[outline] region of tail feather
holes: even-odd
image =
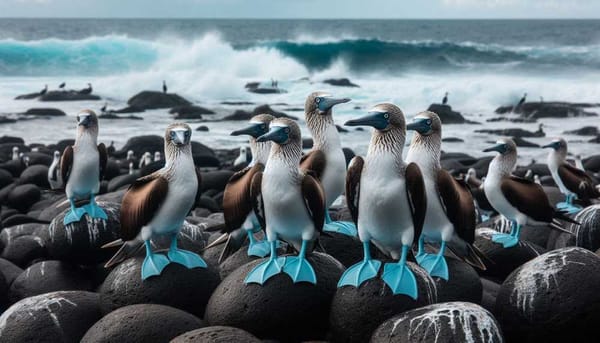
[[[556,230],[566,234],[575,235],[576,233],[570,231],[564,227],[562,223],[561,223],[557,220],[553,220],[549,225],[549,227]],[[581,224],[580,223],[572,221],[571,222],[577,225]]]
[[[222,244],[226,242],[229,238],[230,234],[228,233],[224,233],[211,243],[202,249],[202,251],[205,251],[209,249]]]
[[[478,248],[470,244],[466,244],[466,249],[460,251],[460,253],[456,247],[453,248],[452,244],[447,244],[449,250],[455,255],[465,262],[472,266],[481,270],[487,270],[486,264],[482,260],[489,260]]]
[[[553,217],[555,219],[563,220],[564,221],[578,225],[580,225],[580,223],[576,221],[572,218],[568,216],[566,211],[555,211]]]
[[[226,260],[226,259],[232,255],[242,247],[245,240],[245,236],[242,236],[242,239],[236,239],[235,235],[228,235],[228,236],[224,247],[219,258],[218,262],[221,263]]]
[[[143,246],[143,241],[136,239],[130,241],[124,242],[121,247],[113,257],[105,264],[105,268],[109,268],[120,263],[126,259],[135,255]],[[123,242],[122,240],[118,240],[107,244],[102,248],[114,246],[118,246],[115,242],[119,241]]]

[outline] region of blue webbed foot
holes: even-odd
[[[283,271],[291,277],[294,283],[301,282],[309,282],[316,285],[316,276],[315,272],[313,268],[307,260],[302,256],[292,256],[286,258],[283,268]]]
[[[286,261],[286,257],[281,257],[277,258],[273,254],[272,257],[256,266],[246,277],[245,282],[246,284],[251,283],[257,283],[262,285],[270,278],[275,275],[280,273]]]
[[[160,275],[165,267],[170,263],[167,257],[161,254],[148,253],[143,262],[141,272],[143,281],[144,280],[151,276],[155,276]]]
[[[79,222],[82,217],[86,212],[86,210],[83,206],[83,208],[75,208],[73,207],[65,216],[63,222],[65,226],[74,222]]]
[[[168,257],[170,261],[180,264],[184,266],[189,269],[201,267],[199,268],[206,268],[207,266],[206,262],[198,255],[192,252],[180,249],[170,249],[168,252]]]
[[[570,204],[570,205],[562,209],[566,211],[567,211],[568,214],[573,214],[577,213],[582,210],[582,207],[577,205]]]
[[[384,270],[382,277],[383,281],[390,287],[394,295],[403,294],[408,296],[416,300],[418,296],[417,281],[411,269],[404,263],[385,263]]]
[[[567,208],[572,205],[567,202],[560,202],[556,204],[556,208],[560,210]]]
[[[502,233],[492,234],[492,241],[499,244],[502,244],[504,248],[509,248],[514,246],[518,244],[519,240],[518,238],[511,234]]]
[[[266,241],[258,241],[260,242],[255,241],[253,242],[251,241],[247,251],[248,256],[251,256],[264,257],[270,254],[270,246],[268,242]]]
[[[362,283],[368,280],[376,277],[379,270],[381,266],[381,262],[377,260],[368,259],[370,260],[364,260],[352,266],[345,271],[341,277],[338,283],[338,288],[346,285],[350,285],[355,287],[359,287]]]
[[[427,254],[418,260],[419,265],[425,269],[431,276],[439,277],[445,280],[449,280],[449,275],[448,266],[442,252],[437,254]]]
[[[334,232],[346,235],[353,237],[357,236],[358,232],[355,225],[350,222],[337,221],[334,221],[324,224],[323,231],[330,232]]]
[[[94,202],[90,202],[90,203],[84,206],[83,207],[90,218],[96,218],[105,220],[109,219],[105,211]]]

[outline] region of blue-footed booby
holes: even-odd
[[[349,98],[334,98],[329,94],[321,92],[314,92],[309,95],[305,103],[305,117],[307,126],[310,131],[314,141],[312,150],[302,157],[300,166],[303,171],[312,171],[321,183],[325,193],[326,201],[326,219],[324,231],[337,232],[356,237],[357,232],[354,224],[349,222],[332,221],[328,209],[344,190],[346,173],[346,161],[341,145],[340,137],[332,117],[332,108],[337,104],[349,102]]]
[[[477,217],[473,198],[466,183],[455,179],[446,170],[442,169],[440,162],[442,131],[442,124],[438,115],[432,112],[427,111],[417,114],[412,122],[407,125],[407,129],[416,131],[411,142],[406,161],[416,163],[421,169],[427,195],[427,209],[423,227],[423,232],[419,240],[417,262],[432,275],[448,280],[449,276],[447,263],[444,256],[445,248],[450,248],[454,254],[466,262],[480,269],[486,269],[482,259],[483,254],[473,246]],[[424,251],[424,243],[426,241],[441,242],[438,254],[429,254]]]
[[[377,276],[382,262],[371,259],[370,242],[374,243],[378,248],[399,262],[385,264],[382,278],[395,294],[404,294],[416,299],[418,295],[416,277],[406,264],[407,255],[411,248],[415,236],[419,237],[422,229],[426,208],[426,194],[422,175],[418,166],[414,163],[406,164],[403,160],[402,155],[406,133],[406,125],[403,113],[396,105],[384,103],[375,106],[367,116],[346,122],[347,126],[370,126],[374,127],[366,158],[358,156],[353,159],[348,170],[346,185],[346,195],[348,206],[354,220],[357,224],[359,237],[363,244],[364,260],[347,269],[338,283],[338,287],[349,285],[357,287],[364,282]]]
[[[53,160],[48,170],[48,179],[51,189],[55,190],[61,188],[63,185],[63,183],[60,171],[60,158],[61,156],[59,151],[55,151],[53,155]]]
[[[489,202],[495,209],[512,223],[510,234],[500,233],[492,235],[492,241],[502,244],[506,248],[514,246],[518,243],[521,227],[529,223],[549,223],[551,227],[563,231],[561,223],[555,219],[559,219],[575,223],[571,218],[567,217],[563,211],[556,211],[550,203],[542,187],[534,182],[511,174],[517,162],[517,148],[515,142],[511,139],[505,138],[497,141],[495,146],[482,150],[486,152],[497,151],[498,155],[490,162],[488,174],[484,182],[484,191]]]
[[[123,197],[120,216],[121,226],[121,239],[105,245],[107,247],[123,244],[118,252],[106,263],[106,268],[114,265],[129,257],[145,244],[146,254],[141,270],[142,280],[154,275],[160,275],[163,269],[171,262],[178,263],[188,268],[207,267],[205,261],[197,254],[177,248],[177,236],[189,211],[194,207],[199,194],[200,176],[195,167],[190,143],[192,131],[188,125],[183,123],[174,123],[168,126],[165,136],[165,166],[152,174],[137,179],[130,187]],[[150,239],[156,235],[171,235],[171,243],[167,256],[154,253],[151,248]]]
[[[267,239],[271,250],[269,259],[256,266],[246,277],[245,282],[262,284],[271,277],[283,271],[291,277],[294,283],[299,282],[308,282],[316,284],[316,275],[313,268],[306,259],[306,254],[312,250],[319,235],[323,228],[325,213],[325,196],[322,188],[317,179],[308,172],[303,172],[298,168],[302,152],[301,134],[298,124],[288,118],[278,118],[271,122],[269,132],[257,138],[258,142],[273,141],[264,172],[253,177],[252,188],[253,198],[258,200],[255,204],[255,212],[259,217],[262,212],[265,218]],[[298,251],[298,255],[278,258],[276,249],[277,239],[284,240]]]
[[[256,200],[251,197],[251,191],[252,183],[256,175],[264,171],[264,167],[267,161],[271,147],[271,141],[257,142],[257,138],[269,132],[269,126],[274,117],[268,114],[260,114],[251,118],[249,126],[232,132],[231,136],[246,135],[250,136],[249,142],[252,155],[252,159],[247,167],[234,174],[227,183],[223,196],[223,211],[225,222],[225,227],[222,231],[224,235],[220,237],[213,243],[205,248],[206,249],[226,241],[226,245],[220,257],[219,262],[224,260],[242,246],[246,237],[249,239],[248,256],[266,257],[271,250],[267,241],[258,241],[254,236],[264,225],[264,218],[258,219],[253,210],[253,205]]]
[[[19,147],[15,146],[12,149],[12,154],[11,159],[16,161],[20,159],[20,156]]]
[[[594,188],[594,184],[591,178],[586,174],[584,170],[579,169],[566,162],[567,150],[567,144],[565,140],[561,138],[557,138],[542,148],[552,148],[548,155],[547,161],[548,167],[555,182],[560,190],[566,197],[566,201],[557,204],[557,209],[563,209],[571,213],[575,213],[581,210],[581,207],[573,204],[573,199],[580,199],[585,202],[600,197],[600,193]]]
[[[99,192],[100,182],[104,175],[108,158],[104,143],[97,144],[98,128],[98,120],[96,114],[90,110],[86,110],[79,113],[77,117],[77,134],[74,145],[66,147],[63,153],[60,164],[61,178],[66,185],[65,189],[67,198],[70,201],[71,209],[66,215],[64,219],[64,225],[79,221],[83,215],[87,213],[92,218],[108,219],[106,213],[95,203],[95,195]],[[80,199],[90,199],[89,204],[81,208],[76,208],[75,201]]]

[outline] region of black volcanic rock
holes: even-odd
[[[600,134],[598,130],[598,127],[594,126],[586,126],[579,129],[569,131],[565,131],[562,133],[567,134],[586,136],[596,136]]]
[[[264,285],[254,284],[246,284],[244,280],[249,272],[264,259],[253,261],[235,270],[227,277],[221,283],[213,293],[206,308],[205,319],[211,325],[233,326],[247,331],[262,339],[271,339],[283,341],[299,341],[324,339],[327,331],[329,311],[331,300],[336,290],[336,285],[343,269],[340,263],[327,254],[313,253],[308,256],[308,260],[314,268],[317,278],[317,285],[304,282],[294,284],[289,276],[283,272],[270,278]]]
[[[211,115],[216,113],[209,109],[202,107],[194,105],[189,105],[187,106],[180,106],[172,108],[169,111],[170,114],[175,114],[175,119],[201,119],[203,115]]]
[[[51,117],[60,116],[66,116],[65,112],[59,109],[51,108],[32,108],[23,113],[24,115],[43,116],[53,116]]]
[[[209,327],[193,330],[185,333],[172,339],[170,343],[233,343],[237,342],[244,343],[260,343],[260,340],[246,331],[234,327],[218,326],[211,326]]]
[[[177,94],[171,93],[166,93],[154,91],[142,91],[134,96],[128,100],[128,105],[137,108],[146,110],[147,109],[152,109],[171,108],[181,106],[188,106],[192,103]]]
[[[479,276],[474,268],[465,262],[452,258],[446,257],[449,271],[449,281],[438,277],[433,277],[436,284],[437,294],[437,299],[439,302],[460,301],[465,301],[473,303],[480,304],[482,297],[483,287]]]
[[[49,91],[45,94],[39,97],[40,101],[50,102],[57,101],[77,101],[88,100],[86,101],[93,100],[102,100],[99,96],[91,94],[87,94],[81,93],[77,91],[69,90],[71,91]]]
[[[536,131],[534,132],[526,130],[519,128],[508,128],[506,129],[485,129],[475,130],[476,133],[481,133],[497,135],[502,136],[509,136],[522,138],[523,137],[545,137],[545,133],[541,130]]]
[[[514,105],[503,106],[496,109],[495,113],[500,114],[513,113],[513,112],[527,118],[564,118],[582,116],[597,116],[596,113],[585,111],[585,109],[592,107],[598,107],[598,104],[573,103],[561,102],[527,102],[518,108],[514,108]]]
[[[13,305],[0,316],[0,333],[3,342],[61,342],[74,343],[79,342],[89,328],[102,317],[98,305],[98,295],[94,293],[81,291],[60,291],[35,296],[23,299]]]
[[[520,137],[512,137],[512,138],[515,143],[517,147],[531,147],[538,148],[541,146],[535,143],[531,142],[530,142]]]
[[[578,213],[574,219],[576,221],[581,224],[575,229],[576,235],[576,245],[587,249],[594,252],[600,248],[600,205],[596,204],[588,207]]]
[[[35,164],[28,167],[21,173],[20,178],[20,183],[27,184],[34,184],[40,188],[47,189],[51,188],[48,182],[48,170],[49,168],[45,165],[39,164]]]
[[[569,247],[548,252],[526,263],[512,273],[503,283],[498,294],[495,309],[496,318],[501,325],[507,342],[587,342],[596,341],[600,334],[598,323],[600,319],[600,293],[597,288],[600,283],[600,257],[586,249],[575,247]]]
[[[103,317],[90,328],[81,340],[81,343],[108,343],[112,342],[127,343],[152,342],[168,342],[172,339],[186,332],[206,326],[200,319],[188,313],[168,306],[153,304],[138,304],[124,307],[116,310]]]
[[[36,93],[31,93],[20,95],[16,97],[15,96],[15,100],[29,100],[34,99],[40,96],[40,92],[34,92]]]
[[[460,112],[453,111],[451,106],[447,105],[439,104],[431,104],[427,110],[436,113],[439,117],[443,124],[454,124],[471,123],[475,123],[465,119]]]
[[[39,187],[33,184],[23,184],[25,185],[20,185],[11,190],[7,198],[7,204],[12,207],[20,211],[25,212],[35,203],[40,200],[41,194]]]
[[[332,342],[367,342],[375,329],[383,322],[394,315],[419,307],[431,304],[437,301],[436,287],[434,282],[427,272],[414,263],[408,261],[408,265],[414,273],[417,281],[418,289],[418,296],[417,301],[403,294],[394,295],[390,289],[380,277],[368,280],[359,287],[347,286],[338,288],[332,302],[329,320],[330,324],[330,338]]]
[[[387,320],[375,331],[370,341],[372,343],[448,342],[479,342],[500,343],[504,342],[501,328],[491,313],[478,305],[467,302],[447,302],[431,305],[408,311]]]
[[[347,78],[341,78],[337,79],[327,79],[323,80],[323,83],[335,86],[346,87],[359,87],[358,85],[353,83]]]

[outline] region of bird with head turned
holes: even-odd
[[[418,242],[417,262],[432,275],[448,280],[449,274],[447,263],[444,256],[446,247],[465,262],[484,270],[485,266],[482,260],[483,254],[473,246],[477,216],[472,196],[466,183],[451,176],[447,171],[442,168],[440,163],[442,136],[442,124],[438,115],[429,111],[418,113],[406,128],[415,131],[407,157],[407,162],[416,163],[421,169],[427,195],[427,208],[423,226],[423,230]],[[437,254],[430,254],[426,252],[424,246],[425,242],[440,242],[440,248]]]
[[[507,249],[518,244],[522,225],[546,223],[552,228],[570,233],[562,228],[562,224],[556,219],[576,223],[562,211],[556,211],[551,205],[547,196],[542,187],[533,181],[511,175],[517,162],[517,147],[514,141],[508,138],[502,138],[497,141],[495,145],[484,150],[484,152],[498,152],[491,162],[487,176],[484,182],[485,195],[494,209],[512,222],[510,234],[499,233],[492,235],[492,241],[501,244]]]
[[[566,196],[565,202],[558,203],[556,208],[568,211],[570,213],[576,213],[581,210],[581,206],[573,204],[574,199],[579,199],[585,203],[589,203],[590,200],[600,197],[600,193],[595,189],[593,180],[583,170],[571,165],[566,161],[567,153],[567,142],[562,138],[556,138],[542,148],[551,148],[547,158],[547,164],[553,178],[561,193]]]
[[[71,206],[64,218],[64,225],[79,221],[85,213],[90,217],[106,220],[107,216],[103,209],[96,204],[95,195],[99,193],[100,183],[104,175],[108,158],[104,143],[97,144],[99,127],[96,114],[90,110],[84,110],[77,115],[77,133],[74,145],[66,147],[62,155],[60,166],[61,176],[65,186],[65,191]],[[78,209],[75,205],[75,200],[89,199],[89,204]]]
[[[263,171],[271,148],[271,141],[258,142],[257,138],[269,132],[269,126],[274,117],[269,114],[260,114],[251,118],[248,126],[231,132],[233,136],[245,135],[249,137],[250,148],[252,153],[252,159],[248,166],[234,174],[228,181],[223,194],[223,211],[225,222],[225,227],[222,231],[223,235],[204,249],[206,249],[227,242],[218,261],[222,261],[236,251],[240,249],[247,237],[249,241],[248,256],[266,257],[270,251],[268,242],[259,240],[253,235],[261,230],[261,225],[253,209],[253,203],[257,200],[252,198],[251,188],[253,180],[257,174]]]
[[[420,235],[426,210],[426,195],[422,175],[418,166],[414,163],[408,164],[404,162],[402,154],[405,143],[406,129],[404,114],[395,104],[383,103],[372,108],[366,116],[346,122],[346,126],[370,126],[374,128],[366,157],[354,157],[348,170],[346,184],[346,195],[348,207],[357,226],[359,237],[363,245],[364,259],[346,270],[338,283],[339,288],[347,285],[358,287],[364,282],[377,276],[381,266],[381,261],[371,259],[370,243],[375,244],[382,252],[399,262],[385,264],[382,279],[395,294],[404,294],[416,299],[418,295],[416,278],[407,264],[407,256],[412,246],[414,237]]]
[[[300,165],[303,170],[313,172],[322,184],[326,199],[326,221],[324,231],[336,232],[356,237],[357,232],[354,224],[348,222],[332,221],[328,209],[331,205],[344,191],[344,181],[346,173],[346,160],[342,149],[340,137],[332,115],[334,106],[351,101],[349,98],[337,98],[328,93],[322,92],[313,92],[307,98],[305,104],[305,116],[306,124],[313,138],[313,149],[302,157]]]
[[[118,252],[107,262],[106,267],[111,267],[136,253],[144,243],[146,250],[146,256],[142,265],[142,279],[161,274],[163,270],[169,263],[174,262],[189,268],[206,268],[206,264],[200,256],[192,252],[177,248],[177,236],[190,210],[194,208],[199,194],[200,176],[195,167],[192,154],[191,141],[192,129],[185,123],[173,123],[167,127],[165,134],[165,145],[164,149],[165,163],[164,167],[153,173],[138,179],[132,184],[123,197],[120,216],[121,239],[107,244],[106,247],[122,245]],[[160,235],[167,235],[171,237],[171,243],[167,255],[160,254],[153,252],[150,242],[151,238]]]
[[[323,227],[325,212],[325,196],[318,180],[309,172],[303,172],[298,167],[302,154],[301,135],[298,123],[286,118],[280,118],[272,120],[268,132],[258,137],[257,142],[273,142],[264,172],[259,172],[252,178],[251,197],[256,200],[254,204],[255,213],[264,226],[270,248],[270,258],[256,266],[246,277],[245,282],[263,284],[271,277],[281,272],[288,274],[294,282],[317,283],[315,271],[305,257],[312,251]],[[277,257],[276,245],[278,239],[283,240],[298,251],[298,255],[281,258]]]

